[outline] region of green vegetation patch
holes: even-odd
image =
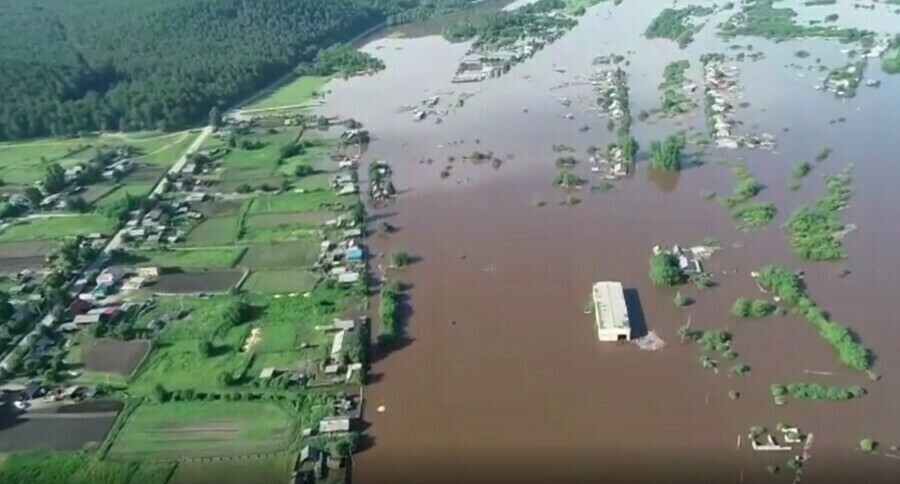
[[[0,468],[0,483],[5,484],[27,483],[32,484],[56,484],[60,483],[85,484],[119,484],[133,482],[132,477],[139,468],[139,464],[100,460],[90,454],[78,453],[57,453],[41,452],[8,455]]]
[[[199,269],[220,269],[232,267],[241,257],[245,249],[241,247],[229,247],[227,248],[209,248],[187,249],[137,251],[130,253],[131,262],[143,266],[156,266],[164,268]]]
[[[232,460],[223,460],[179,463],[168,484],[226,484],[275,483],[288,482],[291,477],[296,456],[290,452],[285,454],[269,457]]]
[[[782,403],[784,398],[788,396],[800,400],[815,400],[838,401],[845,401],[862,397],[866,394],[866,390],[858,386],[854,386],[846,388],[834,386],[829,386],[816,383],[792,383],[784,385],[778,383],[771,386],[772,394],[776,401]]]
[[[340,204],[340,198],[330,190],[317,191],[304,193],[294,193],[275,196],[261,197],[254,199],[249,211],[249,215],[272,213],[315,212],[335,207],[336,204]]]
[[[859,371],[866,371],[871,367],[872,359],[870,350],[858,341],[856,335],[846,328],[830,320],[828,315],[806,293],[806,288],[800,276],[783,268],[769,266],[760,271],[757,281],[760,286],[772,292],[785,302],[795,306],[798,313],[805,317],[819,332],[821,337],[837,350],[841,361],[848,366]]]
[[[757,229],[768,225],[774,218],[777,212],[775,205],[771,203],[756,203],[739,206],[732,210],[732,216],[740,222],[740,228],[747,230]]]
[[[143,404],[135,411],[127,422],[110,450],[110,456],[145,459],[177,459],[185,457],[206,457],[244,455],[282,451],[288,447],[296,436],[296,423],[289,412],[274,403],[208,401],[204,402],[174,402],[163,404]]]
[[[66,237],[96,233],[107,235],[112,235],[115,231],[116,226],[113,220],[102,215],[90,214],[83,215],[30,219],[9,227],[0,233],[0,242],[9,242],[52,239],[61,239]]]
[[[670,117],[685,114],[690,112],[696,108],[696,104],[687,96],[684,87],[686,83],[685,71],[691,66],[689,60],[679,60],[671,63],[666,66],[664,72],[664,80],[660,87],[663,92],[662,105],[662,110],[665,115]]]
[[[295,269],[284,269],[278,270],[254,271],[247,279],[243,285],[242,289],[249,292],[281,294],[282,293],[302,293],[312,290],[318,280],[318,276],[309,272]]]
[[[235,216],[226,216],[222,217],[215,217],[202,220],[188,232],[186,241],[189,245],[202,246],[231,246],[237,241],[239,229],[239,217]]]
[[[263,97],[251,105],[246,107],[248,109],[257,109],[290,106],[305,105],[311,102],[323,94],[323,88],[331,78],[328,76],[301,76],[274,91],[269,95]]]
[[[818,200],[817,204],[813,206],[804,206],[795,211],[784,226],[789,238],[794,254],[804,259],[816,261],[842,259],[845,255],[841,239],[845,231],[845,226],[841,220],[838,213],[848,202],[852,194],[852,179],[847,173],[826,178],[829,195]]]
[[[312,265],[317,259],[319,252],[319,245],[316,240],[305,239],[293,242],[255,244],[249,247],[237,265],[253,269],[282,269],[286,267],[304,267]]]
[[[100,211],[106,210],[114,206],[122,200],[130,196],[144,198],[152,191],[155,185],[154,183],[135,183],[119,185],[111,190],[107,190],[104,194],[93,202]]]
[[[684,274],[679,267],[678,260],[673,254],[662,253],[652,255],[650,262],[649,276],[651,281],[655,286],[664,287],[672,287],[683,283],[685,279]]]
[[[665,38],[677,42],[680,47],[684,48],[693,41],[693,35],[702,28],[695,25],[692,20],[693,17],[707,16],[712,14],[714,9],[707,7],[692,5],[686,7],[677,9],[671,8],[664,9],[651,23],[644,34],[648,38]]]
[[[171,297],[160,298],[154,310],[141,314],[141,320],[134,323],[138,327],[145,327],[154,321],[163,321],[164,328],[156,339],[156,343],[136,380],[135,386],[141,391],[147,391],[157,385],[162,385],[167,389],[220,389],[227,386],[231,378],[239,377],[249,355],[241,350],[252,329],[247,323],[254,318],[251,307],[237,296],[223,296],[206,299]],[[208,343],[214,350],[206,352],[201,343]]]
[[[778,41],[807,37],[816,37],[835,38],[845,42],[853,42],[872,37],[873,33],[868,31],[852,28],[839,28],[831,26],[804,26],[793,22],[798,13],[790,8],[775,8],[774,4],[779,0],[747,0],[741,10],[720,25],[720,35],[726,38],[732,38],[736,36],[756,36]]]
[[[655,141],[651,141],[651,168],[660,171],[680,171],[681,167],[681,160],[686,141],[683,134],[675,134],[670,136],[661,142]]]
[[[319,227],[327,221],[336,218],[337,215],[333,212],[323,211],[317,212],[274,213],[265,213],[253,215],[248,218],[245,225],[248,230],[274,228],[284,226],[294,226]]]

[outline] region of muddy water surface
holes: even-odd
[[[366,157],[391,161],[400,195],[394,205],[376,213],[400,229],[395,235],[371,237],[374,252],[409,251],[422,260],[394,276],[411,284],[406,345],[377,359],[374,383],[366,388],[369,428],[365,451],[355,457],[354,478],[360,482],[565,482],[627,482],[649,480],[704,482],[791,482],[785,463],[793,453],[754,453],[737,438],[753,425],[793,424],[815,435],[804,477],[809,482],[883,481],[900,475],[900,461],[856,452],[858,440],[869,436],[887,445],[900,444],[900,422],[892,412],[900,393],[896,286],[900,283],[900,226],[896,222],[899,141],[896,136],[900,80],[885,77],[873,62],[866,76],[885,81],[880,89],[861,87],[855,100],[841,101],[811,88],[823,74],[809,68],[816,57],[833,68],[847,61],[840,44],[815,39],[777,44],[747,37],[723,43],[714,36],[715,16],[687,50],[666,41],[648,41],[640,35],[666,1],[625,2],[594,7],[571,33],[500,79],[462,86],[449,83],[467,44],[449,44],[436,35],[412,39],[379,38],[364,47],[384,60],[388,68],[374,77],[335,82],[324,113],[354,116],[374,132]],[[636,174],[607,193],[580,191],[578,206],[562,206],[566,194],[552,186],[555,143],[571,145],[583,161],[588,145],[604,146],[614,139],[593,109],[590,86],[557,87],[592,72],[593,57],[616,52],[628,57],[634,132],[643,147],[685,125],[703,129],[702,107],[694,119],[639,123],[635,114],[659,107],[662,70],[669,61],[690,59],[689,77],[699,82],[701,53],[728,50],[730,44],[750,45],[767,56],[761,61],[739,63],[746,107],[737,111],[746,128],[777,135],[777,151],[707,151],[705,164],[674,175],[649,174],[644,149]],[[748,273],[772,262],[806,271],[810,294],[839,321],[854,329],[876,354],[877,384],[840,366],[834,353],[804,321],[793,316],[742,322],[727,315],[735,298],[760,295]],[[792,256],[780,226],[792,210],[824,194],[823,174],[840,172],[851,162],[857,190],[843,218],[861,227],[845,241],[850,257],[838,263],[805,264]],[[719,286],[703,293],[687,286],[682,291],[697,302],[682,310],[671,303],[675,292],[650,286],[646,263],[653,244],[696,243],[705,237],[718,237],[725,247],[707,264]],[[591,318],[581,311],[596,280],[620,280],[628,290],[633,318],[669,342],[660,352],[645,352],[634,346],[598,343]],[[728,195],[735,185],[732,171],[714,160],[742,160],[767,187],[758,200],[776,203],[780,214],[768,228],[750,233],[739,232],[725,209],[698,196],[705,189]],[[679,344],[676,331],[689,318],[697,328],[730,330],[739,359],[753,368],[746,378],[730,376],[726,362],[718,375],[699,368],[697,347]],[[779,408],[771,402],[769,384],[798,381],[865,386],[870,395],[849,403],[793,402]],[[420,123],[396,109],[436,94],[450,113],[437,125],[432,117]],[[474,150],[489,151],[505,161],[499,169],[455,162],[449,179],[438,176],[450,155],[458,159]],[[826,145],[835,150],[794,192],[787,189],[794,164],[811,159]],[[476,94],[461,108],[447,107],[462,91]],[[813,54],[803,61],[793,56],[800,48]],[[777,476],[765,472],[770,463],[783,468]],[[741,392],[737,402],[727,398],[729,389]],[[585,163],[575,169],[590,179]],[[822,15],[841,9],[820,7]],[[837,277],[844,266],[852,275]]]

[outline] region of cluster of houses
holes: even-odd
[[[856,91],[862,80],[865,67],[864,62],[858,63],[851,63],[845,66],[831,71],[823,82],[822,88],[840,98],[849,98],[855,96]]]
[[[171,206],[165,205],[155,208],[143,214],[139,209],[130,213],[130,217],[125,226],[124,233],[130,242],[140,244],[158,245],[164,242],[175,243],[184,235],[183,231],[173,229],[172,218],[168,210]],[[202,218],[202,214],[190,210],[190,205],[185,202],[174,208],[176,214],[183,215],[191,214],[196,218]]]
[[[607,151],[606,156],[592,156],[588,159],[591,165],[591,172],[596,173],[605,180],[615,180],[627,176],[629,165],[625,159],[623,148],[617,145],[611,145]]]
[[[365,248],[361,241],[364,234],[360,228],[356,227],[356,222],[344,215],[326,222],[326,227],[341,230],[339,241],[326,240],[321,243],[319,256],[316,263],[316,267],[342,285],[351,285],[361,281],[361,274],[364,269],[365,255]]]
[[[328,478],[329,470],[336,470],[344,467],[345,456],[332,454],[316,445],[306,445],[301,450],[296,461],[291,482],[295,484],[320,482]],[[302,435],[307,438],[315,433],[322,436],[337,438],[350,434],[361,415],[362,398],[357,396],[342,396],[332,404],[331,412],[333,415],[320,420],[317,427],[304,429]]]
[[[656,255],[663,253],[670,254],[677,258],[680,270],[686,274],[698,274],[703,273],[703,267],[701,261],[710,258],[715,251],[715,248],[701,245],[688,248],[683,248],[676,244],[668,249],[662,248],[658,245],[653,247],[653,254]]]
[[[609,116],[612,120],[617,121],[623,118],[629,109],[626,89],[627,79],[626,73],[621,69],[617,68],[597,71],[590,76],[590,81],[596,94],[601,116]]]
[[[97,275],[93,289],[81,292],[76,300],[99,301],[138,290],[157,281],[160,273],[158,267],[137,267],[133,268],[120,265],[114,265],[105,268]],[[76,281],[76,285],[84,289],[88,279]]]
[[[47,386],[36,380],[32,379],[22,383],[6,383],[0,387],[0,406],[10,402],[15,409],[22,411],[41,403],[68,402],[76,402],[91,398],[96,394],[95,390],[81,385],[57,386]]]
[[[786,426],[779,426],[784,444],[780,444],[771,433],[766,433],[766,439],[762,443],[758,441],[759,436],[752,433],[748,435],[753,451],[792,451],[794,445],[803,443],[804,439],[798,428]]]
[[[725,149],[736,149],[742,146],[746,147],[772,150],[775,146],[775,138],[770,134],[766,133],[741,136],[734,133],[737,122],[733,119],[734,109],[732,102],[741,97],[742,92],[736,78],[740,70],[735,66],[724,66],[724,58],[716,57],[704,62],[704,88],[707,105],[708,123],[717,147]]]

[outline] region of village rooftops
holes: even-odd
[[[329,417],[320,421],[319,428],[320,433],[327,433],[350,432],[351,419],[347,417]]]
[[[594,283],[592,293],[593,306],[599,341],[608,341],[631,340],[631,328],[622,284],[618,282],[605,281]]]

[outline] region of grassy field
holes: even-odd
[[[245,107],[245,109],[253,109],[268,108],[301,104],[308,103],[314,100],[315,93],[321,93],[325,85],[330,79],[329,77],[317,76],[302,76],[276,90],[269,95],[261,98],[256,102],[251,105]]]
[[[249,247],[239,262],[239,266],[255,269],[282,269],[286,267],[299,267],[310,266],[316,261],[319,250],[318,240],[308,239],[292,242],[264,244],[256,244]]]
[[[140,320],[135,323],[136,327],[143,327],[154,319],[184,311],[190,312],[186,318],[170,323],[157,339],[156,344],[133,385],[137,390],[147,392],[159,383],[170,389],[219,389],[225,386],[219,379],[223,372],[238,373],[246,357],[239,352],[250,331],[250,324],[229,326],[224,320],[223,314],[234,300],[233,295],[206,299],[172,297],[160,298],[157,308],[142,315]],[[202,355],[199,345],[200,341],[209,341],[215,349],[210,356]]]
[[[241,288],[248,292],[269,293],[277,294],[280,293],[300,293],[309,291],[313,289],[319,277],[309,272],[293,269],[284,269],[282,270],[273,270],[254,272],[250,275]]]
[[[9,242],[48,239],[61,239],[68,236],[85,235],[96,232],[111,235],[115,230],[115,222],[111,219],[101,215],[92,214],[90,215],[83,215],[60,217],[31,219],[23,223],[12,226],[0,233],[0,242]]]
[[[241,239],[242,242],[258,244],[263,243],[274,243],[281,242],[298,241],[317,237],[319,233],[318,229],[300,226],[292,226],[288,225],[269,228],[248,230]]]
[[[166,250],[136,251],[131,254],[131,259],[139,265],[156,266],[165,268],[198,269],[219,269],[231,267],[244,253],[245,248],[233,247],[231,248],[204,248],[180,250]]]
[[[0,469],[0,484],[56,484],[60,483],[79,484],[119,484],[133,482],[131,478],[139,466],[135,463],[125,463],[110,461],[100,461],[89,455],[77,453],[28,453],[9,455]]]
[[[128,183],[119,186],[107,191],[105,194],[98,198],[93,202],[97,208],[102,210],[112,205],[125,198],[129,195],[133,197],[144,197],[151,192],[155,185],[154,183]]]
[[[210,462],[189,462],[179,463],[168,484],[241,484],[274,483],[289,482],[296,456],[289,452],[279,456],[249,459],[231,460],[225,460]]]
[[[289,412],[274,403],[207,401],[203,402],[174,402],[163,404],[144,404],[135,411],[127,422],[110,450],[110,456],[146,459],[173,459],[189,457],[231,456],[284,451],[296,436],[296,421]]]
[[[350,199],[343,199],[330,190],[322,190],[318,191],[305,193],[293,193],[254,199],[249,211],[249,215],[272,213],[280,213],[303,212],[320,211],[324,208],[329,208],[337,203],[343,203],[347,204],[351,203]]]
[[[337,214],[333,212],[323,211],[318,212],[273,213],[266,213],[258,214],[248,217],[246,224],[247,229],[260,229],[275,228],[283,226],[291,226],[320,227],[328,220],[336,218]]]
[[[196,226],[188,233],[186,242],[190,245],[197,246],[225,246],[232,245],[237,241],[238,235],[238,216],[224,216],[205,219]]]
[[[220,166],[224,168],[224,172],[220,175],[219,180],[223,182],[236,182],[247,183],[251,185],[259,185],[255,180],[266,179],[271,179],[277,174],[277,162],[280,155],[280,151],[283,146],[293,143],[300,132],[298,128],[281,129],[274,133],[261,133],[244,136],[242,140],[261,143],[262,147],[251,150],[237,148],[232,150],[226,155],[217,161]]]

